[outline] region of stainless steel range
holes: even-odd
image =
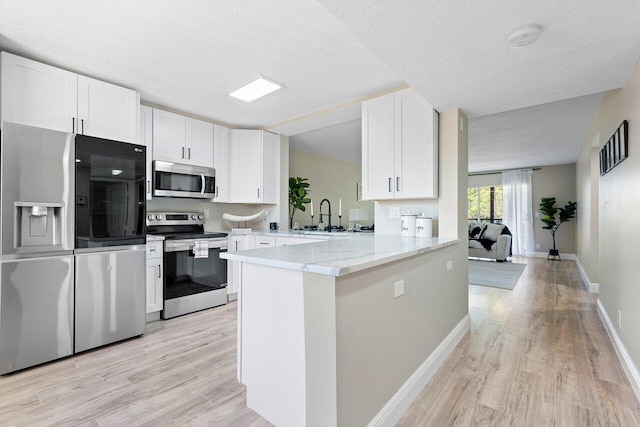
[[[200,213],[148,213],[146,222],[148,234],[164,236],[164,306],[161,317],[166,319],[225,304],[227,300],[227,261],[220,258],[220,253],[227,251],[227,233],[218,232],[214,233],[204,231],[204,215]]]

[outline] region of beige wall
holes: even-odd
[[[319,215],[319,205],[322,199],[326,198],[331,202],[332,216],[332,225],[338,225],[338,215],[339,199],[342,198],[342,225],[347,228],[349,221],[348,215],[350,208],[362,208],[368,211],[369,221],[362,221],[361,223],[373,223],[373,203],[364,201],[358,202],[356,198],[356,184],[361,182],[361,166],[291,148],[289,152],[289,176],[309,178],[310,188],[314,206],[314,224],[318,225]],[[310,209],[308,205],[306,212],[296,211],[294,219],[302,226],[311,224]],[[281,228],[288,228],[288,221],[282,220]],[[328,211],[325,204],[325,213]],[[325,219],[325,225],[329,221]]]
[[[640,145],[640,66],[636,66],[625,87],[619,90],[606,93],[602,99],[583,145],[589,147],[599,134],[600,145],[607,141],[624,119],[629,121],[629,157],[607,174],[599,178],[599,200],[595,200],[591,196],[591,205],[598,204],[599,240],[599,268],[600,300],[635,365],[640,366],[640,336],[637,332],[640,328],[640,317],[637,312],[640,305],[640,287],[638,283],[638,269],[634,259],[638,251],[638,213],[640,209],[640,153],[637,149]],[[596,260],[588,256],[588,247],[589,233],[594,221],[593,215],[589,222],[581,221],[579,231],[579,241],[581,245],[579,253],[581,263],[585,261],[590,267],[589,275],[594,271],[592,267]],[[584,149],[581,156],[578,178],[581,187],[579,203],[587,203],[585,195],[586,183],[594,174],[596,165],[591,163],[592,169],[588,174],[585,169],[588,160],[590,149]],[[618,310],[621,314],[621,327],[617,326]]]
[[[537,213],[542,197],[556,197],[556,207],[564,207],[569,200],[576,201],[576,184],[575,177],[576,169],[575,164],[566,164],[568,165],[546,166],[533,172],[532,181],[532,195],[533,211]],[[556,234],[556,247],[562,253],[576,254],[575,242],[576,238],[576,219],[572,220],[561,225]],[[533,223],[535,251],[547,253],[553,246],[551,234],[548,230],[543,230],[543,224],[537,216]],[[578,205],[578,211],[582,207]]]

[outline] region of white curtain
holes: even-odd
[[[503,216],[504,224],[508,227],[512,234],[512,255],[518,255],[529,256],[533,255],[534,249],[534,243],[532,223],[533,219],[532,204],[532,169],[520,170],[507,171],[502,173],[503,193]]]

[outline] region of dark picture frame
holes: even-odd
[[[599,153],[600,175],[603,176],[628,157],[628,121],[624,120],[605,144],[602,148]]]

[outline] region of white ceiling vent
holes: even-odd
[[[533,43],[540,37],[542,26],[535,24],[529,24],[517,28],[510,32],[507,36],[507,43],[509,47],[514,48],[524,47]]]

